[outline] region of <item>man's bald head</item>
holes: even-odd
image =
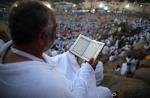
[[[27,44],[32,43],[34,39],[38,36],[39,33],[55,33],[53,29],[54,29],[55,25],[55,18],[52,10],[45,5],[45,4],[40,1],[28,0],[22,0],[24,1],[20,1],[14,4],[9,15],[9,26],[10,32],[12,39],[15,44]]]

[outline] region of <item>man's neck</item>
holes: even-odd
[[[37,57],[42,59],[42,51],[38,51],[40,50],[33,45],[27,45],[29,46],[21,45],[13,45],[13,47],[17,49],[25,52]]]

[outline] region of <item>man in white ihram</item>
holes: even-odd
[[[97,64],[91,60],[87,63],[83,63],[80,72],[75,76],[74,80],[70,80],[63,74],[59,71],[58,67],[66,64],[63,62],[59,65],[59,62],[54,62],[54,60],[42,52],[48,50],[52,46],[55,39],[56,25],[55,17],[53,11],[40,1],[28,0],[18,2],[13,6],[9,15],[9,20],[8,20],[10,32],[12,40],[4,45],[0,50],[1,63],[0,66],[0,98],[102,98],[104,97],[99,97],[99,92],[94,92],[97,90],[95,89],[96,85],[91,78],[93,74]],[[92,92],[88,87],[94,88]],[[111,98],[111,94],[110,96],[105,98]],[[89,83],[94,84],[89,86]],[[69,83],[73,81],[73,83]]]
[[[111,98],[111,93],[109,89],[105,87],[96,87],[96,83],[99,84],[100,84],[103,79],[103,63],[99,61],[94,72],[94,69],[93,71],[87,68],[85,68],[84,64],[81,65],[81,69],[80,66],[77,61],[75,56],[69,52],[66,52],[60,55],[54,56],[56,57],[51,57],[51,61],[55,62],[56,65],[57,63],[56,67],[59,71],[60,72],[63,74],[66,79],[66,83],[70,86],[69,87],[71,91],[74,83],[75,81],[76,83],[76,78],[79,77],[80,73],[84,70],[86,75],[87,75],[88,80],[87,82],[86,80],[84,85],[88,88],[85,89],[88,95],[88,98]],[[63,62],[63,66],[62,64]]]

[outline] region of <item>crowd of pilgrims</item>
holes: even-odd
[[[111,62],[115,61],[118,57],[122,56],[126,56],[125,62],[121,65],[119,65],[113,70],[116,72],[122,74],[120,75],[125,75],[132,72],[133,73],[137,68],[138,70],[139,61],[137,57],[136,56],[126,55],[125,54],[130,51],[139,44],[144,44],[144,49],[146,50],[150,50],[150,21],[147,19],[138,18],[132,17],[128,18],[128,17],[121,18],[117,18],[110,16],[112,15],[103,16],[95,14],[88,13],[84,14],[68,14],[64,16],[58,15],[57,16],[57,37],[54,45],[52,49],[46,52],[51,56],[54,56],[58,54],[62,53],[68,50],[70,47],[75,41],[79,34],[85,35],[86,36],[94,40],[95,40],[106,43],[102,51],[102,55],[106,55],[109,56],[109,62]]]
[[[46,51],[47,54],[51,56],[55,56],[64,52],[68,50],[73,43],[74,43],[78,36],[80,34],[84,35],[94,40],[95,40],[106,43],[101,53],[102,55],[106,55],[109,56],[109,62],[111,62],[115,61],[118,57],[125,56],[125,53],[132,50],[135,47],[140,43],[144,43],[144,49],[146,50],[150,50],[150,20],[147,19],[127,17],[121,18],[112,17],[111,15],[104,16],[95,14],[87,13],[81,14],[76,14],[70,13],[72,14],[58,15],[57,16],[57,28],[56,39],[53,48]],[[114,70],[116,72],[122,75],[125,75],[131,72],[133,73],[137,68],[138,70],[139,61],[137,57],[135,56],[127,55],[125,61],[122,65],[118,65]],[[4,43],[4,41],[0,39],[0,48]]]

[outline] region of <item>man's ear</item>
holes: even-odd
[[[37,39],[38,42],[40,46],[44,46],[45,45],[46,35],[43,33],[39,33]]]

